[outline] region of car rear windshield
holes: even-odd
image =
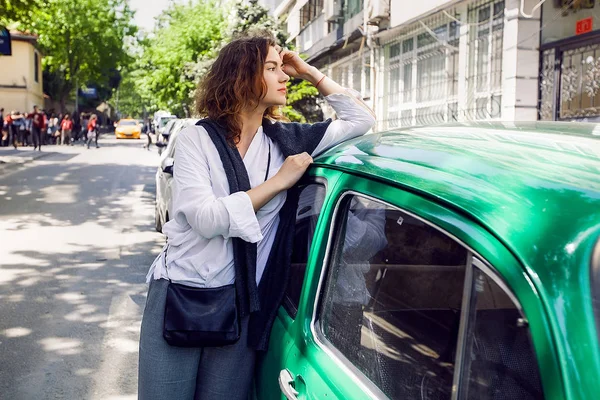
[[[121,121],[119,124],[119,125],[124,126],[133,126],[137,125],[137,122],[135,121]]]
[[[171,117],[165,117],[167,118],[162,118],[160,122],[160,127],[164,127],[171,119],[175,119],[175,117],[169,118]]]

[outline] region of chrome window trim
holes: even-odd
[[[597,336],[600,340],[600,307],[599,303],[600,299],[600,239],[599,237],[593,249],[590,264],[590,288],[593,306],[593,309],[596,322],[596,328]]]
[[[525,318],[525,315],[521,304],[511,290],[507,285],[502,278],[498,276],[498,272],[486,261],[478,256],[473,258],[473,266],[477,268],[487,275],[491,279],[504,291],[517,308],[521,315]]]
[[[317,325],[317,316],[322,296],[322,291],[325,279],[330,267],[333,244],[333,233],[338,222],[340,206],[347,196],[357,196],[378,202],[404,213],[433,228],[450,238],[463,247],[469,252],[467,263],[469,273],[465,272],[465,284],[468,273],[472,277],[472,269],[474,265],[488,276],[504,290],[524,317],[521,305],[512,292],[499,276],[493,267],[480,255],[476,251],[454,235],[435,225],[429,221],[407,210],[383,200],[350,189],[342,192],[335,205],[322,266],[315,298],[313,304],[313,311],[310,325],[310,329],[316,344],[322,350],[342,369],[356,378],[355,380],[364,391],[373,399],[388,398],[380,389],[327,340]],[[462,382],[459,375],[456,392],[454,386],[455,381],[453,376],[452,399],[456,399]],[[463,323],[461,314],[461,324],[459,328],[459,341],[463,343],[465,339]],[[468,315],[463,305],[461,313],[465,313],[465,320]],[[536,364],[539,368],[538,358],[534,348],[534,353],[536,357]],[[458,367],[455,360],[455,376]],[[600,254],[600,241],[597,249]],[[462,290],[464,297],[466,287]],[[457,345],[457,357],[458,355],[458,343]]]

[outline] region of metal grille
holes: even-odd
[[[551,49],[543,52],[542,57],[542,66],[540,76],[540,101],[539,116],[540,120],[554,120],[555,110],[555,64],[556,60],[555,49]]]
[[[385,62],[383,73],[383,89],[378,99],[379,108],[384,112],[379,119],[377,129],[382,130],[405,126],[439,123],[456,119],[456,104],[458,93],[458,23],[443,13],[439,13],[424,21],[414,24],[384,46],[383,51]]]
[[[481,120],[499,118],[501,113],[502,71],[502,55],[504,27],[504,1],[497,1],[479,5],[470,6],[468,12],[469,34],[469,41],[468,45],[469,57],[467,83],[467,106],[463,113],[466,120]]]
[[[466,18],[453,9],[440,12],[408,27],[383,45],[383,73],[380,77],[383,81],[377,102],[380,113],[376,130],[382,130],[415,125],[426,125],[452,121],[500,118],[502,97],[502,55],[505,5],[503,0],[473,2],[468,8]],[[466,84],[462,94],[459,90],[459,61],[461,44],[466,40],[466,61],[467,67]]]
[[[560,91],[559,118],[566,119],[582,117],[599,116],[600,112],[600,44],[593,44],[562,52],[560,71]]]
[[[549,48],[542,53],[541,68],[539,116],[541,120],[552,120],[556,119],[565,120],[591,118],[595,120],[600,116],[600,44],[594,43],[566,50],[559,48]]]

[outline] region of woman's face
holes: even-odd
[[[264,65],[263,75],[267,90],[265,96],[260,102],[262,106],[267,107],[286,105],[286,84],[290,77],[284,73],[282,69],[282,60],[274,47],[270,46]]]

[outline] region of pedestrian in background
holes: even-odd
[[[88,129],[89,117],[87,113],[82,113],[81,116],[81,135],[83,139],[84,145],[87,143],[88,136],[87,135]]]
[[[5,125],[4,108],[0,108],[0,135],[3,135],[3,132],[6,131],[6,137],[5,141],[3,138],[2,143],[0,143],[1,146],[8,146],[9,139],[10,133],[6,128]]]
[[[81,135],[81,118],[79,113],[78,112],[74,112],[72,116],[73,126],[72,137],[72,141],[76,142],[80,140],[79,139]]]
[[[66,145],[70,145],[71,143],[71,136],[73,128],[73,122],[70,118],[70,115],[67,113],[61,123],[61,144]]]
[[[97,116],[94,114],[92,114],[87,125],[87,148],[89,149],[92,141],[95,140],[95,144],[96,148],[99,148],[98,143],[98,133]]]
[[[59,139],[57,135],[59,134],[58,129],[59,131],[58,119],[54,113],[53,112],[49,118],[48,117],[47,128],[47,139],[46,144],[51,144],[58,143]]]
[[[26,115],[22,114],[16,110],[12,116],[13,124],[14,128],[12,129],[15,131],[18,143],[22,146],[26,146],[30,144],[29,141],[29,133],[31,120],[27,119]]]
[[[148,119],[147,118],[144,122],[143,127],[142,129],[147,138],[147,142],[145,146],[146,150],[150,150],[150,146],[152,145],[152,140],[150,132],[150,124]]]
[[[21,118],[17,113],[17,112],[13,110],[5,118],[5,126],[8,132],[8,143],[12,144],[15,149],[17,149],[17,144],[19,140],[19,126],[15,123],[15,119]]]
[[[27,119],[31,121],[31,126],[30,130],[35,151],[37,148],[41,152],[42,143],[44,139],[43,137],[44,125],[44,114],[38,110],[37,105],[33,105],[33,112],[28,115]]]
[[[375,122],[374,114],[362,101],[360,95],[342,87],[300,58],[298,54],[279,48],[271,37],[248,37],[232,41],[222,49],[198,88],[196,101],[198,114],[209,116],[194,126],[184,128],[179,134],[176,145],[177,161],[174,165],[173,216],[163,227],[168,243],[151,266],[147,279],[150,284],[140,334],[138,394],[140,400],[198,399],[203,400],[247,400],[250,390],[257,353],[267,351],[270,331],[283,294],[292,249],[282,244],[291,242],[296,213],[293,208],[297,193],[288,191],[300,178],[312,162],[311,157],[344,140],[365,134]],[[286,85],[290,76],[311,82],[335,110],[339,119],[312,124],[284,123],[278,108],[286,104]],[[225,307],[217,307],[198,321],[167,299],[167,294],[186,286],[227,294],[224,304],[233,304],[236,314],[226,313],[227,319],[221,319]],[[170,325],[165,325],[166,305],[181,312],[181,319],[168,320],[179,326],[181,320],[193,327],[207,323],[204,327],[220,339],[224,334],[214,331],[215,326],[238,332],[237,339],[218,347],[208,342],[167,342],[164,335]],[[209,301],[203,307],[215,306]],[[194,335],[204,330],[195,328]]]

